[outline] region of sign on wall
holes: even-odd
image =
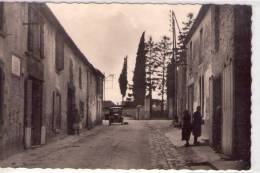
[[[21,70],[21,62],[20,58],[14,55],[12,55],[12,74],[17,75],[15,76],[20,76]]]

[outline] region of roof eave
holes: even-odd
[[[207,5],[202,5],[202,7],[201,7],[199,12],[195,20],[195,21],[192,26],[190,30],[187,35],[186,39],[184,41],[184,45],[186,45],[190,40],[192,36],[196,30],[206,14],[211,4],[205,4]]]

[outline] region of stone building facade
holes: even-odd
[[[179,64],[176,70],[176,105],[178,121],[177,122],[178,125],[181,125],[183,120],[183,113],[186,109],[186,101],[187,97],[186,84],[187,80],[186,79],[186,73],[187,69],[186,64],[186,60],[184,62],[180,63]],[[184,58],[186,59],[186,57]]]
[[[74,134],[73,126],[75,109],[78,109],[81,117],[83,128],[88,128],[93,127],[100,122],[102,115],[103,83],[104,75],[92,65],[78,48],[63,28],[46,4],[38,3],[12,3],[2,2],[0,5],[0,93],[0,105],[1,109],[0,118],[0,158],[4,158],[20,150],[34,146],[44,144],[53,137],[60,134]]]
[[[201,106],[202,113],[205,123],[203,126],[203,135],[213,147],[232,157],[241,159],[250,160],[250,110],[251,104],[250,100],[251,94],[251,77],[250,73],[251,65],[251,15],[252,11],[250,6],[229,5],[203,5],[190,31],[186,41],[187,53],[187,107],[191,113],[194,112],[197,106]]]

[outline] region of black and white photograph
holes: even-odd
[[[206,3],[148,3],[125,3],[61,2],[9,2],[1,1],[0,6],[0,169],[11,168],[53,168],[132,170],[250,170],[252,166],[252,142],[257,135],[256,131],[251,138],[252,126],[252,79],[258,75],[252,76],[252,40],[254,36],[252,29],[254,7],[250,4]]]

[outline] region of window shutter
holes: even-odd
[[[59,38],[61,38],[60,43],[61,47],[60,45],[60,62],[61,60],[60,65],[60,70],[63,70],[64,68],[64,43],[62,37]]]
[[[40,54],[41,58],[44,58],[44,22],[42,18],[40,20]]]
[[[4,2],[0,2],[0,30],[3,30],[4,18]]]
[[[79,70],[79,88],[82,89],[82,71],[80,67]]]
[[[29,23],[32,23],[33,22],[32,17],[33,15],[32,8],[29,4],[28,9],[28,40],[27,45],[28,43],[27,47],[28,45],[28,51],[32,52],[33,50],[33,26]]]
[[[56,32],[56,36],[55,40],[56,38],[55,44],[56,42],[56,63],[55,61],[56,65],[56,71],[58,72],[64,69],[64,43],[62,37],[57,33]]]

